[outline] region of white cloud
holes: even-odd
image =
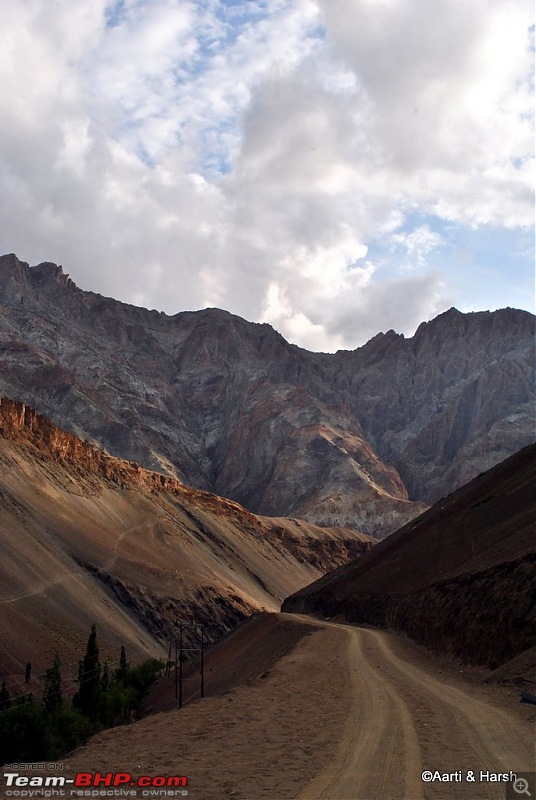
[[[444,238],[438,233],[430,229],[429,225],[422,225],[409,232],[391,234],[390,240],[393,251],[399,248],[405,250],[407,256],[407,260],[403,265],[403,269],[413,269],[425,265],[430,254],[445,242]]]
[[[533,24],[532,3],[503,0],[477,0],[463,7],[455,0],[400,2],[363,2],[319,0],[333,51],[355,75],[368,104],[368,118],[363,123],[368,139],[376,142],[383,150],[383,162],[393,182],[393,196],[399,195],[420,208],[454,221],[511,225],[532,224],[532,185],[527,172],[519,169],[514,160],[533,155],[532,131],[533,105],[531,82],[533,54],[529,39],[529,26]]]
[[[267,319],[295,342],[320,350],[355,346],[382,328],[408,331],[452,302],[447,275],[431,270],[430,261],[443,240],[428,220],[405,225],[411,215],[431,215],[476,227],[486,222],[505,227],[532,224],[531,52],[527,41],[532,12],[525,0],[476,0],[463,8],[454,0],[403,2],[399,0],[277,0],[227,4],[214,0],[129,0],[123,3],[57,0],[52,7],[37,0],[12,0],[4,13],[0,105],[0,251],[14,251],[30,262],[57,260],[81,286],[168,311],[218,304],[251,319]],[[386,281],[366,248],[378,236],[402,253],[411,272]]]

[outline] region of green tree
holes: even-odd
[[[91,719],[95,719],[99,716],[101,696],[101,668],[99,660],[99,651],[97,639],[96,625],[92,624],[91,631],[88,639],[85,657],[79,662],[78,679],[79,688],[73,699],[73,705],[79,709],[81,713]]]
[[[127,685],[136,691],[139,704],[147,695],[150,688],[165,668],[165,663],[161,660],[152,658],[145,661],[135,667],[130,669],[128,675]]]
[[[102,692],[106,692],[110,689],[109,667],[108,662],[105,662],[102,672],[101,683],[101,688]]]
[[[91,721],[78,710],[63,704],[57,713],[54,718],[55,724],[54,731],[55,737],[49,743],[48,758],[58,758],[64,755],[82,743],[97,730],[95,724]]]
[[[114,681],[111,685],[109,691],[103,695],[103,700],[101,710],[101,721],[106,725],[110,725],[119,724],[128,718],[130,710],[136,708],[139,702],[138,694],[134,688],[125,686],[121,681]]]
[[[115,679],[125,683],[128,675],[129,665],[127,661],[125,648],[122,644],[120,652],[119,666],[115,674]]]
[[[53,666],[46,670],[43,700],[43,707],[46,712],[51,714],[57,711],[61,705],[62,701],[62,690],[61,667],[61,663],[58,652],[56,650]]]

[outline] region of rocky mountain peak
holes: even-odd
[[[63,427],[103,446],[110,453],[233,499],[259,513],[304,517],[319,523],[354,527],[367,532],[385,534],[435,500],[533,440],[534,364],[534,316],[514,309],[466,314],[453,309],[422,325],[411,339],[392,331],[377,335],[361,348],[330,354],[312,353],[290,344],[269,326],[249,322],[219,309],[179,313],[171,317],[78,289],[59,266],[46,262],[31,268],[11,255],[0,258],[0,392],[32,405]]]
[[[51,262],[43,262],[30,268],[30,278],[32,285],[38,287],[48,283],[54,282],[77,289],[76,284],[70,279],[69,275],[65,274],[62,266]]]

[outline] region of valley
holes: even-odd
[[[508,574],[511,565],[533,557],[534,447],[526,448],[437,504],[418,519],[379,544],[355,531],[319,529],[302,521],[256,517],[234,503],[112,457],[62,431],[30,409],[4,398],[0,405],[1,506],[5,584],[11,592],[2,598],[3,670],[13,680],[29,641],[50,659],[52,644],[72,659],[89,619],[97,619],[105,658],[124,640],[132,656],[163,655],[177,615],[204,621],[215,644],[204,654],[204,697],[200,696],[200,656],[187,659],[181,693],[185,707],[177,708],[177,674],[162,677],[146,700],[138,722],[100,732],[69,755],[61,775],[70,778],[78,771],[187,776],[189,796],[212,800],[228,797],[249,800],[277,795],[294,800],[503,800],[505,786],[484,776],[532,770],[535,706],[520,704],[520,690],[534,687],[533,621],[526,603],[534,581],[492,582],[493,594],[474,592],[466,612],[476,623],[468,628],[473,650],[460,647],[467,622],[455,600],[468,601],[460,589],[486,568]],[[315,580],[315,574],[330,557],[335,570]],[[440,591],[442,616],[437,614],[430,589]],[[418,626],[424,607],[435,621]],[[288,587],[296,592],[284,601],[285,614],[277,611]],[[30,564],[31,580],[22,581],[22,564]],[[494,634],[489,636],[483,620],[488,613]],[[451,776],[423,781],[421,774]],[[406,630],[428,650],[400,632]]]
[[[513,770],[530,772],[533,762],[533,709],[519,704],[515,692],[479,682],[483,676],[433,661],[427,653],[398,634],[288,614],[268,614],[248,622],[206,655],[207,696],[179,710],[152,714],[136,724],[100,734],[70,756],[67,776],[77,771],[120,770],[138,774],[187,775],[189,797],[215,800],[226,797],[250,800],[272,797],[306,800],[504,800],[505,784],[465,780],[468,770],[498,772]],[[422,782],[421,773],[426,770],[454,773],[461,770],[465,779],[458,782]],[[277,644],[278,658],[269,659],[269,641]],[[241,663],[247,664],[243,682],[235,681]]]
[[[311,353],[288,343],[268,325],[251,323],[215,308],[169,316],[80,290],[58,265],[46,262],[31,268],[12,254],[0,258],[0,673],[13,696],[29,692],[41,698],[55,652],[61,655],[66,704],[77,689],[77,664],[92,623],[98,630],[101,663],[115,664],[122,644],[133,662],[176,655],[131,724],[102,731],[69,754],[65,776],[78,770],[187,775],[192,800],[283,798],[290,800],[504,800],[504,784],[466,777],[532,769],[534,705],[519,703],[521,692],[533,696],[536,685],[534,595],[536,485],[533,410],[534,316],[512,309],[463,315],[455,308],[420,326],[411,339],[388,330],[352,352]],[[187,653],[178,709],[177,623],[182,622]],[[193,623],[204,626],[203,696]],[[425,770],[451,778],[421,781]]]

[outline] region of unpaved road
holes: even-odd
[[[480,780],[480,772],[528,772],[535,769],[534,732],[516,715],[477,699],[465,690],[445,683],[394,652],[389,635],[382,631],[319,621],[320,626],[334,626],[347,636],[351,686],[350,710],[335,759],[299,794],[300,800],[368,800],[374,798],[421,800],[425,798],[505,798],[505,784]],[[456,774],[451,781],[422,782],[421,774],[424,769],[446,773],[461,771],[461,781]],[[467,774],[471,769],[476,780],[467,782]],[[311,623],[311,618],[303,616],[302,621]]]
[[[181,709],[150,715],[135,724],[102,732],[68,758],[67,777],[79,771],[126,771],[136,775],[188,775],[188,800],[422,800],[505,800],[505,784],[479,782],[479,772],[531,771],[534,762],[532,709],[518,704],[516,695],[466,679],[458,671],[441,664],[403,637],[391,632],[356,627],[290,614],[269,614],[206,655],[206,697]],[[472,770],[478,781],[422,783],[422,770],[451,772]],[[268,659],[267,650],[278,654]]]

